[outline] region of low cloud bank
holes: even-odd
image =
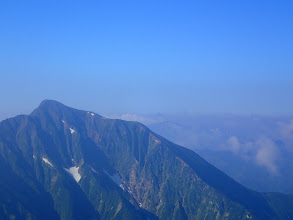
[[[227,143],[222,147],[223,150],[227,150],[233,152],[233,153],[253,162],[257,163],[259,165],[264,167],[272,174],[277,175],[278,173],[278,162],[280,158],[280,152],[278,147],[275,143],[275,142],[270,139],[266,137],[262,137],[257,139],[258,140],[247,142],[240,142],[238,138],[235,136],[231,136],[231,137],[227,139]]]

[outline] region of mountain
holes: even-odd
[[[107,119],[95,113],[73,109],[55,101],[46,100],[41,103],[39,107],[29,115],[22,115],[2,121],[0,127],[0,219],[180,219],[293,219],[293,195],[289,195],[270,193],[264,194],[247,189],[207,162],[194,152],[173,143],[156,134],[140,123],[120,120]]]

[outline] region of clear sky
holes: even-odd
[[[27,112],[31,111],[44,99],[54,99],[73,107],[91,110],[101,113],[213,113],[260,114],[293,114],[293,1],[246,0],[220,1],[183,1],[138,0],[134,1],[89,0],[79,1],[60,0],[16,1],[0,1],[0,114]]]

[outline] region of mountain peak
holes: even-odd
[[[40,104],[38,108],[40,108],[52,106],[57,106],[55,107],[60,106],[65,107],[65,105],[57,101],[48,99],[44,99],[46,100],[43,100]]]
[[[33,116],[50,115],[54,117],[57,116],[61,117],[60,116],[62,115],[77,111],[77,110],[74,109],[66,106],[58,101],[46,99],[47,100],[43,100],[40,104],[31,114]]]
[[[98,114],[92,112],[80,110],[73,108],[67,106],[57,101],[47,99],[42,101],[38,107],[31,113],[31,116],[46,117],[48,116],[57,120],[61,120],[61,121],[65,118],[71,118],[73,121],[75,118],[79,118],[84,114],[97,117],[100,118],[104,118]]]
[[[54,110],[58,109],[60,110],[61,109],[73,109],[71,108],[67,106],[66,106],[60,102],[59,102],[55,100],[46,99],[42,101],[39,106],[35,109],[33,113],[36,111],[40,110],[42,111],[46,110],[47,111],[50,109],[56,109]]]

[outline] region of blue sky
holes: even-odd
[[[0,97],[1,103],[0,114],[27,112],[31,111],[44,99],[54,99],[77,108],[93,110],[102,114],[115,113],[187,113],[191,114],[202,113],[267,114],[293,114],[293,1],[180,1],[139,0],[135,1],[53,1],[49,1],[1,1],[0,6]]]

